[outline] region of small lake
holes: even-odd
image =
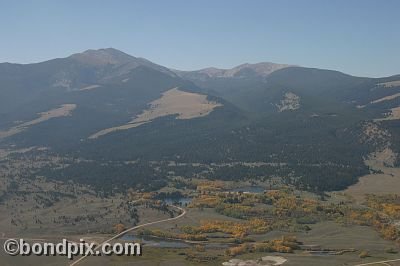
[[[144,245],[145,246],[155,247],[166,248],[185,248],[190,247],[196,243],[187,243],[183,241],[175,240],[171,240],[165,239],[149,236],[139,236],[131,235],[127,234],[129,235],[125,235],[120,239],[127,241],[132,241],[136,243],[140,243]],[[225,249],[231,246],[230,244],[220,243],[215,243],[209,242],[205,244],[205,248],[208,249],[221,249],[221,248]]]
[[[192,198],[186,197],[182,197],[184,198],[167,198],[163,200],[166,203],[170,205],[174,205],[177,204],[183,206],[185,206],[191,203],[192,202]]]

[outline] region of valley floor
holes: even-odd
[[[89,242],[100,243],[114,235],[118,224],[128,228],[178,216],[179,212],[169,205],[174,203],[182,206],[187,213],[178,219],[151,225],[132,231],[125,237],[111,242],[123,242],[135,239],[143,242],[143,255],[139,257],[116,256],[88,257],[76,265],[100,266],[117,265],[222,265],[230,266],[247,265],[282,265],[286,266],[297,265],[303,266],[324,265],[400,265],[399,260],[400,202],[397,195],[400,184],[400,169],[390,166],[390,151],[370,155],[366,162],[375,173],[361,177],[359,182],[343,191],[322,194],[300,191],[277,181],[207,181],[200,179],[175,179],[162,189],[151,193],[131,190],[124,194],[104,195],[93,191],[90,187],[69,182],[53,181],[42,178],[28,179],[19,177],[24,162],[17,160],[3,160],[0,165],[3,169],[0,181],[0,235],[1,245],[7,238],[23,238],[33,242],[47,241],[57,243],[66,238],[74,242],[82,238]],[[0,251],[1,265],[68,265],[73,262],[64,257],[39,257],[9,256]],[[30,167],[42,167],[44,163],[39,160]],[[276,264],[264,262],[263,258],[274,260]],[[50,159],[62,165],[59,158]],[[154,245],[166,241],[168,245]],[[10,154],[2,153],[4,159]],[[374,196],[365,197],[366,193]]]

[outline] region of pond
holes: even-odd
[[[181,198],[165,198],[163,201],[168,204],[171,205],[177,205],[186,206],[191,203],[192,199],[192,198],[187,197],[183,197]]]
[[[132,241],[136,243],[141,243],[145,246],[165,248],[186,248],[195,245],[195,243],[189,243],[182,241],[178,240],[174,240],[164,239],[156,237],[150,236],[137,236],[130,234],[121,237],[122,240],[128,241]],[[222,243],[215,243],[209,242],[205,244],[205,248],[208,249],[225,249],[231,246],[230,244]]]

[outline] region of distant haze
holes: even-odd
[[[378,77],[394,75],[400,73],[400,36],[397,32],[400,24],[400,2],[393,0],[382,1],[376,0],[354,1],[339,0],[267,1],[262,0],[246,1],[181,1],[177,0],[165,1],[134,1],[122,0],[117,2],[81,1],[29,1],[22,4],[12,1],[2,1],[0,8],[1,37],[0,48],[0,62],[33,63],[66,56],[92,48],[114,47],[134,56],[140,56],[172,69],[187,70],[197,70],[212,66],[217,68],[228,69],[244,63],[273,62],[336,70],[358,76]]]

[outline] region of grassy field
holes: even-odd
[[[357,265],[355,264],[398,258],[398,254],[391,254],[385,253],[385,249],[389,247],[394,247],[393,242],[382,240],[377,233],[368,227],[362,226],[344,226],[331,222],[327,222],[312,226],[312,230],[307,233],[296,233],[299,240],[308,245],[318,245],[324,248],[331,249],[354,248],[358,251],[346,253],[342,255],[311,255],[306,252],[300,251],[290,254],[284,254],[263,252],[259,252],[237,256],[236,259],[249,260],[255,260],[268,255],[284,257],[288,261],[282,265],[288,266],[301,265],[313,266],[322,265],[334,266],[339,265]],[[186,255],[193,252],[194,248],[177,249],[148,247],[143,246],[143,255],[139,257],[119,257],[115,256],[109,257],[104,256],[100,257],[89,257],[81,265],[93,266],[130,265],[161,265],[165,266],[186,265],[222,265],[222,262],[230,260],[221,251],[207,249],[203,252],[205,256],[216,256],[215,261],[205,263],[197,262],[193,262],[186,259]],[[69,261],[64,257],[23,257],[19,256],[15,257],[8,256],[1,252],[0,259],[3,265],[41,265],[45,266],[56,265],[66,265]],[[274,231],[262,236],[266,239],[272,239],[289,233],[286,232]],[[361,250],[366,250],[370,252],[370,257],[363,259],[358,258]],[[193,212],[188,216],[192,218],[198,215]],[[168,229],[169,224],[162,227]],[[399,265],[392,262],[390,265]],[[212,215],[210,210],[208,214]]]
[[[152,121],[157,118],[170,115],[177,115],[176,119],[190,119],[198,117],[206,116],[214,110],[214,108],[222,106],[221,104],[214,102],[207,101],[207,96],[199,94],[181,91],[177,88],[173,88],[163,93],[162,97],[148,104],[151,106],[127,124],[102,130],[90,136],[89,138],[94,139],[107,134],[117,131],[130,129]]]
[[[393,161],[391,152],[381,152],[376,154],[372,159],[366,160],[366,164],[371,168],[381,173],[375,174],[370,174],[363,176],[359,178],[359,182],[351,186],[344,191],[347,194],[351,196],[359,202],[362,202],[365,198],[365,194],[375,194],[379,195],[392,194],[398,194],[400,186],[400,168],[392,167],[388,167]]]
[[[82,265],[104,266],[117,265],[219,265],[232,259],[257,261],[266,256],[278,256],[287,260],[283,265],[313,266],[318,265],[350,265],[398,258],[399,254],[389,253],[388,250],[400,251],[394,241],[384,240],[380,231],[373,227],[357,225],[344,214],[340,215],[338,211],[346,212],[346,208],[364,209],[368,207],[350,198],[362,198],[369,189],[379,193],[379,186],[384,194],[391,191],[395,192],[396,184],[384,186],[381,183],[367,186],[362,182],[344,192],[334,192],[327,194],[322,198],[320,194],[295,190],[289,187],[257,193],[226,192],[247,184],[239,182],[230,182],[191,180],[198,185],[196,189],[181,188],[182,194],[194,196],[192,203],[210,200],[218,202],[212,207],[193,205],[187,208],[187,214],[178,220],[147,226],[150,232],[160,232],[169,234],[170,238],[177,238],[185,232],[183,228],[187,226],[199,228],[205,224],[201,221],[215,221],[226,222],[229,227],[241,227],[255,218],[260,218],[271,222],[271,228],[262,232],[254,232],[239,236],[232,232],[222,230],[196,234],[205,234],[207,239],[196,242],[189,239],[173,241],[192,241],[187,248],[163,248],[143,245],[143,255],[139,257],[121,257],[115,256],[89,257],[83,261]],[[114,226],[118,223],[122,223],[127,227],[165,219],[171,216],[167,209],[158,209],[160,201],[152,197],[156,193],[135,192],[105,197],[81,185],[51,181],[40,178],[33,180],[28,179],[10,178],[15,173],[7,172],[0,181],[0,191],[3,195],[3,201],[0,205],[0,235],[3,241],[8,238],[23,238],[32,241],[59,243],[64,237],[74,242],[82,238],[89,242],[100,243],[116,233]],[[238,247],[244,243],[271,243],[284,237],[295,237],[302,245],[292,250],[293,253],[263,252],[252,249],[234,255],[228,252],[231,247]],[[11,257],[0,251],[0,265],[68,265],[68,258],[59,256],[53,257]],[[375,165],[375,169],[383,169],[384,174],[376,174],[368,176],[370,182],[383,175],[393,179],[397,178],[397,168],[387,167],[383,163]],[[307,247],[312,247],[320,251],[328,250],[334,252],[348,250],[340,255],[318,255],[311,253]],[[317,220],[307,223],[308,229],[304,230],[304,224],[298,223],[298,219],[308,214]],[[233,207],[231,214],[247,213],[248,217],[234,218],[220,210],[229,210],[229,206]],[[133,221],[129,214],[134,209],[140,219]],[[163,192],[174,192],[173,186],[163,188]],[[368,252],[369,256],[362,259],[359,256],[361,252]],[[334,212],[336,216],[326,215],[324,211]],[[7,168],[16,169],[18,165],[12,164]],[[244,210],[256,211],[260,216],[248,212]],[[137,235],[139,231],[134,231],[130,234]],[[357,185],[359,190],[354,190]]]

